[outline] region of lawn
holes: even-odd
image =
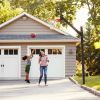
[[[93,88],[100,91],[100,76],[89,76],[87,77],[86,75],[85,80],[85,85],[89,87]],[[74,76],[73,78],[80,84],[82,85],[82,78],[78,76]]]

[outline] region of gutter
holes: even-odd
[[[52,42],[50,43],[57,42],[70,42],[74,43],[72,42],[79,43],[81,41],[79,40],[70,40],[72,39],[64,40],[54,40],[50,39],[52,40],[0,40],[0,43],[9,43],[16,42],[14,43],[27,42],[27,43],[30,42],[28,43],[32,42],[36,43],[37,41],[37,43],[40,42]]]

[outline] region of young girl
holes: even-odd
[[[47,62],[49,62],[48,58],[45,54],[44,51],[41,51],[39,55],[39,61],[40,67],[40,71],[39,84],[40,85],[43,75],[44,73],[44,78],[45,86],[47,86],[47,66],[48,66]]]
[[[21,58],[25,61],[26,59],[27,61],[27,63],[25,68],[26,76],[25,81],[28,83],[30,83],[29,76],[30,68],[31,64],[31,60],[33,56],[34,50],[33,50],[30,56],[25,55],[25,56]]]

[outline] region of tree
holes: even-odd
[[[23,8],[24,10],[25,11],[39,18],[44,21],[48,22],[48,20],[51,21],[49,20],[54,20],[56,16],[57,18],[59,15],[58,11],[56,11],[60,8],[62,8],[63,11],[61,12],[63,13],[65,18],[67,18],[70,22],[74,21],[72,20],[75,19],[75,14],[78,6],[77,1],[78,0],[9,0],[11,4],[14,8],[19,7]],[[62,23],[64,25],[65,25],[63,21]],[[74,5],[73,3],[74,1]]]
[[[100,39],[99,42],[95,42],[94,45],[96,49],[100,49]]]
[[[20,7],[24,9],[24,11],[28,12],[29,13],[33,13],[36,8],[38,8],[38,6],[40,6],[43,2],[44,4],[44,0],[9,0],[9,1],[12,7],[13,6],[15,8],[19,8]]]
[[[85,56],[85,63],[87,71],[89,71],[90,74],[95,74],[93,75],[97,74],[100,74],[100,60],[99,62],[100,56],[100,49],[95,49],[95,45],[94,47],[95,42],[99,42],[100,38],[100,9],[99,11],[100,7],[100,0],[81,0],[82,5],[87,5],[89,12],[89,16],[86,28],[86,32],[84,32],[84,44],[85,48],[84,52]],[[81,56],[80,51],[80,46],[78,46],[77,49],[77,60],[81,62],[80,57]]]
[[[86,27],[86,32],[84,32],[84,53],[85,65],[86,69],[89,73],[91,75],[100,74],[100,63],[99,58],[100,60],[100,54],[99,49],[95,49],[94,44],[95,43],[94,39],[95,37],[92,32],[91,27],[89,24],[89,22]],[[80,49],[81,49],[79,44],[77,47],[77,59],[80,63],[81,61],[81,54]]]
[[[0,23],[2,23],[17,15],[21,13],[22,11],[23,13],[23,9],[19,8],[13,9],[10,5],[10,3],[6,0],[1,0],[0,5]]]

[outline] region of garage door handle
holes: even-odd
[[[4,67],[4,65],[4,64],[0,66],[3,67]]]

